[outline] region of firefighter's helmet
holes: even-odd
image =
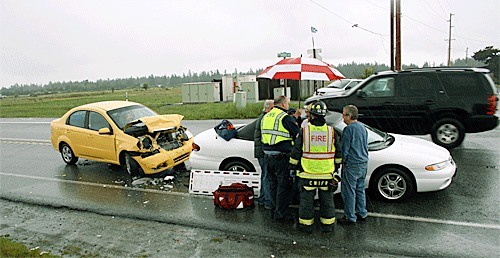
[[[310,108],[310,113],[315,115],[318,116],[326,116],[326,115],[328,112],[327,107],[325,103],[321,101],[316,101],[318,102],[313,103]]]

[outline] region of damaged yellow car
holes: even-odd
[[[60,118],[51,122],[51,142],[54,148],[61,153],[63,161],[69,164],[75,164],[81,158],[125,166],[126,172],[133,176],[141,176],[161,173],[182,164],[189,159],[193,146],[193,136],[185,127],[181,126],[182,115],[175,114],[165,115],[159,115],[149,108],[141,104],[128,101],[105,101],[83,105],[70,110]]]

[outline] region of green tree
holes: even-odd
[[[149,86],[149,84],[148,83],[144,83],[142,87],[143,88],[145,89],[143,90],[147,90]]]
[[[360,77],[363,79],[368,78],[370,76],[374,74],[374,70],[373,67],[366,67],[363,72],[362,76]]]
[[[491,71],[493,75],[492,78],[496,81],[494,82],[499,83],[500,65],[500,59],[499,55],[500,51],[499,49],[493,48],[493,46],[487,46],[486,48],[475,52],[472,58],[478,61],[482,61],[482,62],[486,63],[486,67]]]

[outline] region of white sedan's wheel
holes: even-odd
[[[232,161],[228,163],[222,168],[222,170],[227,171],[239,171],[244,172],[255,171],[255,169],[251,169],[248,165],[241,161]]]
[[[373,181],[372,188],[372,192],[380,199],[390,202],[399,202],[405,199],[412,194],[414,190],[413,183],[409,176],[403,171],[399,169],[395,168],[389,168],[379,173],[378,173]]]

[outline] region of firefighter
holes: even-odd
[[[341,150],[335,133],[333,127],[327,125],[325,117],[328,112],[326,105],[321,101],[317,101],[310,106],[310,120],[306,125],[302,127],[296,140],[291,155],[289,162],[290,175],[297,177],[300,196],[299,213],[299,230],[309,233],[313,232],[314,216],[314,198],[317,192],[319,197],[320,205],[320,224],[322,232],[332,232],[335,221],[335,216],[334,193],[337,189],[340,178],[337,174],[338,169],[342,161],[341,156]]]

